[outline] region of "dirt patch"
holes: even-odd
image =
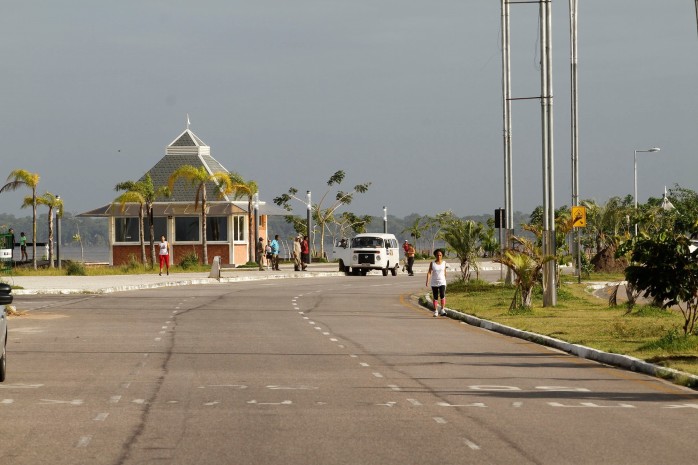
[[[624,271],[628,264],[627,260],[624,258],[615,259],[616,247],[610,246],[597,253],[591,260],[591,264],[593,265],[596,272],[606,272],[611,273]]]
[[[9,316],[16,319],[29,320],[53,320],[67,317],[68,316],[63,314],[47,313],[42,312],[40,313],[36,313],[23,311],[19,311],[16,313]]]

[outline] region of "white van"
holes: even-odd
[[[344,238],[336,242],[333,248],[333,259],[339,261],[339,271],[343,271],[348,275],[365,275],[370,270],[381,270],[385,277],[389,272],[396,277],[400,264],[400,251],[398,242],[393,234],[371,233],[362,233],[349,240]]]

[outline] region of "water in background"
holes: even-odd
[[[109,249],[107,245],[103,247],[84,247],[84,261],[88,263],[109,263]],[[60,256],[61,260],[83,261],[83,256],[80,247],[68,246],[63,245],[60,249]],[[37,247],[37,255],[40,259],[44,252],[44,251]],[[31,258],[31,249],[28,248],[28,253]]]

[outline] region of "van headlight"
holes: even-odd
[[[356,254],[355,253],[352,257],[353,262],[358,262],[358,255]]]
[[[380,254],[376,254],[376,261],[381,261],[381,257]]]

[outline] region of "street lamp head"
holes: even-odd
[[[647,152],[657,152],[661,150],[659,147],[653,147],[655,148],[648,149]]]

